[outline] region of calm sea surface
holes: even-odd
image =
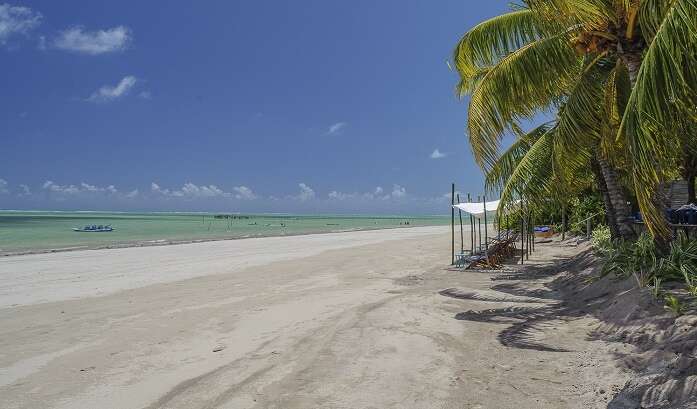
[[[449,224],[450,217],[444,216],[414,217],[404,216],[378,217],[356,216],[227,215],[235,218],[219,218],[220,214],[164,213],[112,213],[90,212],[34,212],[0,211],[0,255],[39,251],[153,244],[184,241],[288,235],[357,230],[439,225]],[[89,225],[104,225],[110,224],[116,231],[101,233],[74,232],[71,228]]]

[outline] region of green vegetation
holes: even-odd
[[[651,286],[655,297],[663,297],[667,307],[679,314],[683,309],[680,299],[662,289],[668,282],[682,281],[693,296],[697,294],[697,241],[671,235],[660,187],[680,177],[688,183],[688,202],[695,203],[695,179],[697,167],[697,0],[525,0],[507,13],[484,21],[469,30],[459,41],[453,55],[453,64],[459,75],[458,97],[469,96],[467,132],[475,159],[485,173],[487,190],[501,193],[502,206],[514,215],[518,199],[538,220],[558,224],[564,211],[570,232],[585,233],[587,218],[591,217],[593,245],[605,259],[604,273],[634,278],[640,288]],[[635,224],[631,213],[640,211],[648,234]],[[529,130],[524,127],[542,116],[550,120]],[[501,143],[506,135],[515,137],[511,145],[504,148]]]
[[[602,198],[606,221],[613,238],[631,239],[637,237],[632,225],[630,201],[638,206],[653,237],[665,244],[671,237],[657,193],[660,184],[682,175],[690,182],[693,195],[696,172],[697,93],[697,0],[525,0],[521,6],[515,6],[510,12],[483,22],[468,31],[459,42],[454,53],[454,66],[461,77],[456,91],[461,96],[470,95],[467,130],[476,161],[485,171],[488,190],[500,192],[505,206],[521,197],[532,206],[543,207],[552,200],[560,209],[568,206],[591,188]],[[540,113],[552,114],[552,120],[527,132],[522,125]],[[517,137],[510,147],[501,152],[501,140],[507,132]]]
[[[609,228],[605,225],[601,225],[592,230],[591,243],[593,248],[597,250],[601,254],[605,254],[609,253],[612,249],[612,240]]]
[[[678,315],[683,311],[684,307],[679,298],[663,289],[661,284],[671,282],[683,282],[689,297],[697,300],[697,239],[688,239],[684,234],[680,234],[676,240],[672,241],[668,252],[661,251],[654,240],[647,234],[642,234],[637,241],[626,241],[620,240],[613,242],[607,240],[606,228],[597,228],[593,233],[592,243],[597,252],[604,257],[603,274],[613,274],[622,278],[633,276],[640,288],[651,287],[651,291],[655,299],[663,299],[667,307]]]

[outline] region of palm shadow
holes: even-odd
[[[490,289],[502,294],[501,296],[480,293],[475,291],[463,291],[453,288],[441,290],[440,295],[457,299],[501,303],[529,304],[540,303],[545,305],[536,307],[514,306],[482,310],[469,310],[455,314],[454,319],[465,321],[508,324],[497,336],[498,343],[508,347],[549,352],[571,352],[567,348],[548,344],[539,340],[546,330],[560,320],[572,320],[585,315],[585,310],[569,307],[563,300],[560,293],[548,284],[544,284],[542,288],[526,288],[522,282],[547,278],[557,275],[569,263],[569,259],[558,259],[544,265],[521,265],[519,270],[491,277],[492,282],[507,281],[492,285]]]

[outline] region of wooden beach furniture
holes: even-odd
[[[506,231],[501,236],[491,239],[485,250],[467,258],[467,262],[466,269],[481,267],[495,268],[500,266],[505,259],[509,258],[514,254],[515,250],[514,244],[518,236],[516,232]]]

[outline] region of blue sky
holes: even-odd
[[[446,213],[451,180],[463,192],[482,192],[482,174],[473,162],[464,131],[467,104],[454,98],[455,76],[445,64],[457,40],[471,25],[507,10],[507,1],[351,0],[156,2],[130,1],[24,1],[5,3],[0,0],[0,58],[2,65],[0,108],[0,209],[181,210],[350,213]]]

